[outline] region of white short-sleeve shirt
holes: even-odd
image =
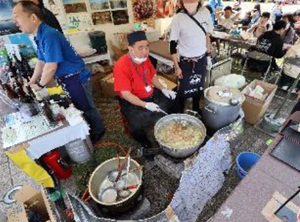
[[[183,13],[179,13],[174,16],[171,27],[170,41],[178,41],[178,47],[177,52],[178,50],[179,55],[186,57],[195,57],[203,55],[207,51],[206,44],[206,37],[203,31],[187,14]],[[194,16],[203,27],[207,33],[213,33],[213,26],[211,16],[208,10],[203,6]]]
[[[225,18],[224,16],[220,16],[219,20],[218,18],[219,25],[222,25],[225,29],[230,30],[234,24],[236,19],[238,19],[235,17],[237,16],[233,14],[230,18]]]

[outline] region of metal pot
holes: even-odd
[[[216,131],[228,125],[236,120],[239,116],[240,110],[241,110],[241,106],[245,99],[245,97],[240,91],[224,86],[214,86],[207,88],[204,92],[205,101],[204,104],[205,105],[203,113],[203,120],[205,125],[209,128]],[[216,95],[212,96],[211,97],[209,93],[211,89],[215,92],[222,91],[234,95],[232,98],[228,97],[227,99],[222,98],[218,99]]]
[[[101,211],[108,214],[114,214],[123,213],[128,211],[134,208],[142,199],[142,179],[143,173],[141,169],[133,171],[137,174],[140,182],[138,187],[136,191],[131,193],[128,197],[120,201],[113,203],[106,203],[98,199],[98,194],[100,186],[103,182],[109,173],[110,172],[117,169],[117,158],[113,158],[104,162],[95,169],[90,178],[89,183],[89,193],[93,200],[98,204]],[[135,169],[141,166],[134,160],[130,159],[130,169]],[[125,160],[125,157],[120,157],[120,165],[124,165],[123,164]]]
[[[193,116],[186,114],[173,114],[166,116],[157,121],[154,128],[154,135],[161,148],[169,155],[172,157],[179,158],[185,158],[189,156],[199,149],[200,146],[203,142],[206,135],[206,129],[203,123],[197,118]],[[196,146],[184,148],[183,149],[173,148],[165,144],[161,141],[158,139],[158,135],[162,127],[163,127],[173,121],[177,121],[179,120],[183,120],[187,121],[191,123],[199,128],[199,133],[203,133],[203,140],[199,141],[199,142]]]

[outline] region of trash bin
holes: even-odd
[[[92,48],[96,49],[98,54],[103,54],[107,53],[107,45],[106,40],[105,33],[101,31],[97,31],[89,33],[89,36]]]
[[[94,150],[93,146],[90,140],[89,136],[86,136],[88,137],[84,140],[78,139],[69,143],[66,145],[65,146],[67,152],[71,160],[76,163],[81,164],[88,162],[92,157]]]

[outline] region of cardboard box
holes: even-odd
[[[277,91],[278,86],[273,84],[268,83],[258,80],[254,80],[248,85],[244,88],[242,92],[245,96],[246,97],[245,101],[242,106],[243,110],[245,114],[245,121],[249,123],[254,125],[255,124],[261,119],[266,112],[271,102],[275,95],[276,89]],[[252,90],[253,89],[257,86],[255,85],[260,85],[265,91],[268,94],[265,100],[260,100],[255,98],[248,95],[247,95],[249,91],[249,86]]]
[[[112,73],[106,76],[107,77],[102,78],[101,83],[101,88],[102,90],[101,95],[102,95],[107,98],[112,98],[117,95],[114,90],[114,78]],[[172,90],[176,88],[177,86],[178,85],[162,76],[158,75],[158,80],[159,78],[160,83],[166,87],[168,88],[166,89]]]
[[[163,76],[159,75],[157,75],[158,78],[160,83],[169,90],[172,90],[176,88],[177,86],[177,84],[172,81],[171,81],[167,78]]]
[[[105,77],[101,79],[101,88],[102,90],[101,95],[104,97],[108,98],[112,98],[117,95],[114,90],[114,77],[112,72],[111,74],[109,74]]]
[[[8,222],[29,222],[29,219],[27,215],[26,210],[30,209],[33,212],[40,216],[41,219],[40,222],[58,222],[55,218],[54,214],[50,206],[49,200],[47,198],[43,190],[42,191],[38,191],[31,187],[26,185],[15,194],[15,198],[21,205],[21,212],[16,213],[15,210],[11,209],[8,212]]]

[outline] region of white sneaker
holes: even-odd
[[[298,93],[298,89],[296,88],[294,88],[291,93],[293,94],[297,94]]]
[[[281,89],[286,91],[287,89],[288,91],[289,86],[285,85],[286,86],[282,86]]]

